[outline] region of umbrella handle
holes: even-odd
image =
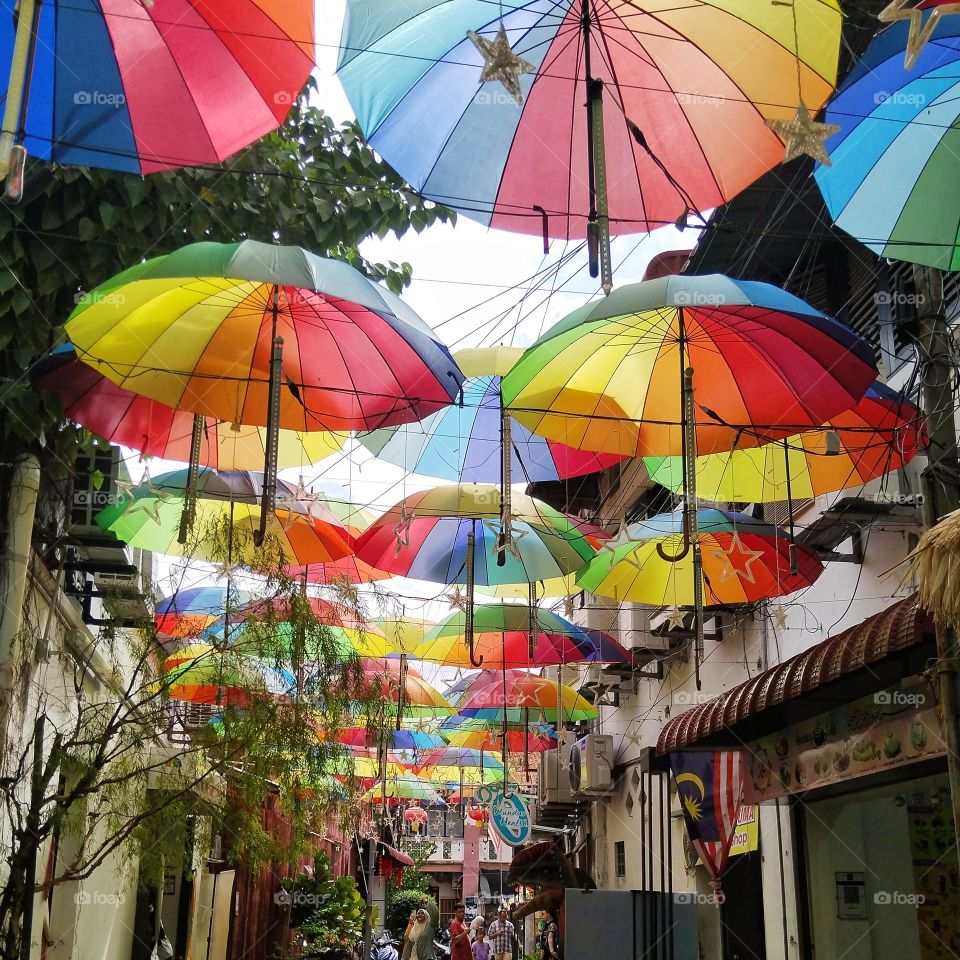
[[[470,664],[475,668],[480,668],[484,661],[484,657],[481,655],[477,660],[475,657],[472,639],[468,649]]]
[[[685,525],[683,536],[682,547],[678,554],[672,555],[668,554],[663,548],[663,544],[658,542],[656,545],[656,549],[658,556],[665,561],[673,563],[679,562],[689,553],[691,546],[690,537]]]

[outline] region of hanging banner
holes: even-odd
[[[502,840],[512,847],[522,846],[530,837],[532,824],[528,808],[522,797],[515,790],[506,793],[500,792],[490,801],[490,819],[491,827]]]

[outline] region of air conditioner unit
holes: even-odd
[[[562,734],[557,749],[543,753],[539,772],[538,793],[539,807],[544,807],[550,804],[573,803],[573,799],[568,772],[565,768],[570,761],[570,754],[572,747],[572,734]]]
[[[597,797],[610,795],[613,791],[613,737],[608,734],[591,734],[582,738],[573,745],[570,752],[569,780],[572,794],[575,799]]]

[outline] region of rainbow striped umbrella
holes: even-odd
[[[216,623],[223,613],[227,597],[226,589],[218,586],[203,586],[180,590],[170,596],[162,598],[157,605],[155,616],[155,623],[158,634],[169,637],[181,638],[197,636],[209,627]],[[245,591],[231,590],[234,603],[246,603],[250,597]]]
[[[502,722],[526,723],[529,719],[552,722],[575,722],[596,718],[598,710],[571,687],[523,670],[513,669],[500,672],[490,671],[488,681],[475,688],[459,703],[457,712],[463,717]]]
[[[689,209],[705,210],[720,205],[784,159],[783,146],[764,120],[793,116],[801,99],[815,112],[831,94],[836,75],[842,15],[837,0],[794,0],[790,5],[712,0],[605,2],[601,0],[503,0],[502,4],[441,0],[392,0],[388,3],[349,0],[340,49],[339,75],[363,130],[372,146],[419,192],[489,226],[560,238],[583,237],[591,208],[588,139],[604,131],[611,233],[632,233],[672,223]],[[483,80],[484,54],[499,42],[501,62],[508,46],[526,63],[515,88]],[[587,77],[602,85],[603,122],[588,126],[586,105],[597,88]]]
[[[443,734],[451,744],[483,751],[501,751],[503,744],[502,724],[475,718],[455,716],[444,720],[440,725]],[[542,752],[556,748],[557,742],[556,733],[551,726],[537,722],[507,730],[507,749],[510,753],[533,752]]]
[[[281,125],[315,65],[313,0],[236,0],[215,4],[189,0],[175,3],[80,3],[63,0],[20,4],[22,30],[36,33],[27,71],[10,71],[18,19],[9,4],[0,20],[0,72],[17,109],[24,89],[28,94],[10,126],[31,155],[56,163],[98,167],[140,174],[191,165],[216,164]]]
[[[800,546],[796,548],[797,574],[791,573],[790,538],[776,527],[742,513],[704,509],[697,511],[697,525],[701,556],[704,604],[708,606],[750,603],[787,594],[811,585],[824,570],[814,550]],[[693,550],[677,561],[664,560],[657,551],[658,544],[669,553],[683,538],[683,517],[679,514],[663,514],[628,526],[627,533],[630,539],[602,551],[578,576],[578,582],[585,591],[621,601],[681,607],[694,605]]]

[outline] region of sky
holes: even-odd
[[[392,235],[363,243],[362,251],[369,259],[411,263],[414,279],[402,296],[454,351],[465,346],[529,345],[550,326],[587,301],[602,296],[598,281],[589,277],[584,253],[575,257],[554,277],[550,268],[577,244],[553,241],[549,254],[544,257],[541,238],[490,230],[461,216],[455,226],[439,225],[399,238]],[[311,467],[283,471],[283,478],[350,497],[353,502],[380,512],[410,494],[443,482],[410,474],[374,458],[356,442],[350,442],[343,453]],[[345,0],[317,0],[318,88],[315,102],[338,121],[353,120],[353,111],[334,73]],[[691,247],[696,233],[668,227],[651,234],[615,239],[612,248],[617,285],[641,280],[649,261],[660,252]],[[442,588],[410,581],[392,581],[413,613],[421,604],[419,598],[435,597]],[[427,602],[423,609],[434,618],[446,613],[446,603]],[[153,460],[149,469],[153,476],[176,465]],[[197,582],[209,575],[199,567],[186,578]],[[129,464],[135,480],[142,471],[133,454]]]

